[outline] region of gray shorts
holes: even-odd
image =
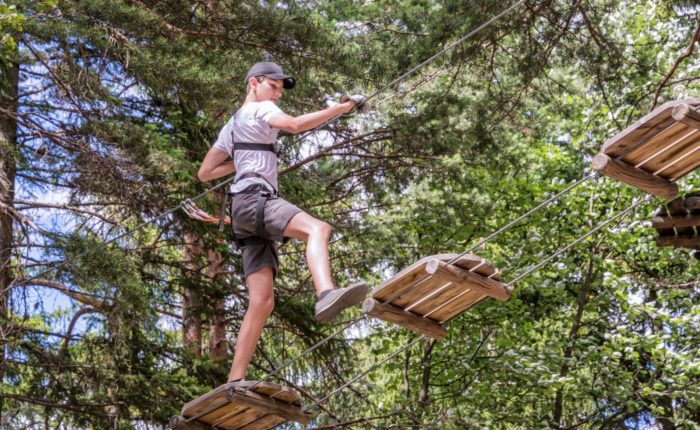
[[[241,248],[244,273],[246,277],[266,267],[271,267],[276,278],[278,270],[278,261],[277,244],[284,241],[284,231],[291,220],[295,215],[303,211],[296,206],[277,196],[270,196],[264,206],[264,231],[267,238],[275,242],[244,244]],[[233,232],[236,239],[244,239],[256,236],[256,210],[259,194],[236,194],[231,205],[231,215]]]

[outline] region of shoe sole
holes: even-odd
[[[338,296],[330,305],[314,316],[318,322],[324,323],[329,321],[336,317],[340,312],[346,308],[354,306],[360,303],[365,298],[369,291],[369,286],[363,282],[349,286],[347,291],[343,294]]]

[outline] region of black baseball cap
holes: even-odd
[[[246,82],[253,77],[263,76],[275,79],[283,80],[283,88],[288,89],[292,89],[295,85],[295,78],[285,74],[280,66],[272,62],[258,62],[251,67],[246,76]]]

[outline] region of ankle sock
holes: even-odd
[[[332,290],[326,290],[322,292],[321,292],[318,299],[319,300],[325,299],[323,298],[328,295]]]

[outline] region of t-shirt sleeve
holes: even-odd
[[[232,135],[233,121],[232,117],[224,126],[221,130],[216,141],[213,146],[215,148],[225,152],[232,155],[233,143]]]
[[[270,101],[265,101],[260,104],[257,113],[257,118],[269,124],[269,121],[274,115],[280,113],[284,113],[274,102]]]

